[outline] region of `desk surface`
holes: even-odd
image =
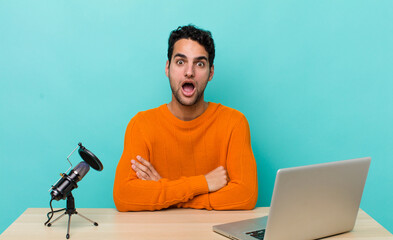
[[[212,231],[212,226],[217,224],[259,217],[267,215],[269,208],[259,208],[249,211],[213,211],[186,209],[170,209],[161,211],[149,212],[133,212],[121,213],[114,209],[88,209],[80,208],[78,212],[91,219],[99,223],[98,228],[79,216],[73,215],[71,221],[70,239],[74,240],[81,239],[169,239],[213,239],[222,240],[228,239]],[[29,208],[5,231],[0,235],[0,239],[65,239],[68,216],[66,216],[56,222],[51,227],[47,227],[43,224],[47,219],[46,214],[49,209],[39,208]],[[344,240],[348,239],[371,240],[393,240],[393,235],[385,229],[363,211],[360,209],[354,230],[350,232],[334,236],[326,239],[337,239]],[[53,219],[60,215],[60,213],[56,213]]]

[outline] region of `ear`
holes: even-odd
[[[169,64],[170,66],[169,60],[167,60],[165,69],[165,73],[168,78],[169,78]]]
[[[214,73],[214,63],[210,68],[210,73],[208,81],[211,81],[213,77]]]

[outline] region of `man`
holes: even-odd
[[[214,43],[210,32],[188,25],[172,31],[169,39],[168,56],[165,72],[169,79],[172,92],[172,101],[159,107],[142,112],[133,117],[127,127],[125,137],[124,150],[117,167],[113,193],[115,204],[119,211],[130,211],[157,210],[172,207],[224,210],[231,209],[251,209],[255,207],[258,191],[256,165],[251,146],[249,128],[246,118],[238,111],[219,104],[204,101],[204,90],[214,74],[214,67],[213,63],[215,54]]]

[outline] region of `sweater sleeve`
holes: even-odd
[[[131,169],[131,159],[136,159],[136,156],[139,155],[148,160],[149,152],[148,146],[149,144],[142,132],[138,120],[138,114],[129,123],[126,130],[123,153],[117,166],[113,192],[113,196],[116,207],[119,211],[130,211],[157,210],[170,207],[181,202],[187,202],[195,196],[200,194],[204,194],[208,192],[208,188],[206,180],[203,175],[189,177],[185,177],[175,180],[169,180],[164,178],[157,181],[146,181],[138,179],[135,172]]]
[[[194,208],[202,208],[218,210],[229,210],[252,209],[255,207],[258,195],[257,174],[256,164],[251,145],[249,125],[246,118],[243,115],[235,126],[231,134],[229,142],[226,166],[227,172],[230,180],[226,186],[216,192],[199,195],[187,202],[178,204],[177,207]]]

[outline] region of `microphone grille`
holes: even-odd
[[[88,164],[86,162],[82,161],[74,168],[74,171],[78,174],[80,179],[81,179],[86,175],[90,168]]]

